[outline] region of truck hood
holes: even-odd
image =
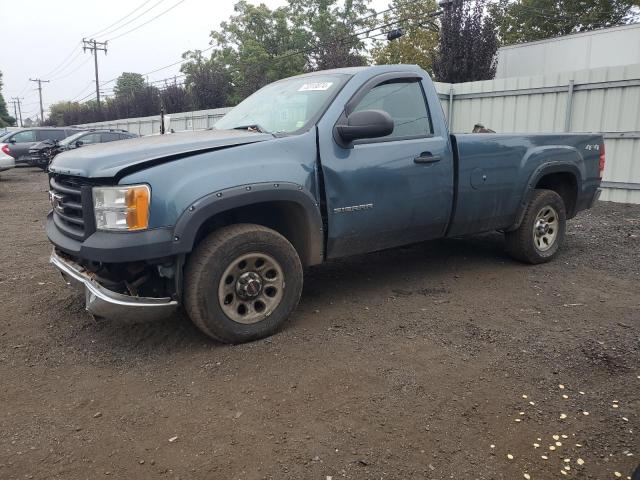
[[[57,156],[48,169],[55,173],[92,178],[114,178],[125,169],[129,172],[133,169],[144,168],[146,164],[168,161],[195,154],[273,139],[273,135],[239,130],[204,130],[206,131],[185,132],[162,135],[156,135],[87,146],[64,152]]]

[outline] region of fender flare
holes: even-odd
[[[567,173],[573,175],[579,188],[583,181],[581,172],[576,164],[567,162],[559,162],[547,161],[536,168],[527,181],[525,188],[514,224],[504,231],[512,231],[518,229],[524,217],[526,209],[533,195],[536,186],[540,179],[549,174],[558,173]],[[569,216],[572,212],[567,212]]]
[[[311,194],[300,185],[289,182],[269,182],[267,183],[249,184],[222,190],[204,196],[192,203],[179,217],[174,228],[174,250],[186,253],[192,251],[198,232],[204,223],[215,215],[237,208],[259,203],[278,201],[292,202],[302,207],[306,218],[306,227],[307,236],[306,241],[308,245],[306,258],[301,258],[302,264],[311,265],[321,263],[324,257],[324,238],[322,218],[318,204]]]

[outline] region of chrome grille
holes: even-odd
[[[53,212],[53,220],[58,229],[68,236],[80,240],[84,240],[91,232],[93,224],[91,214],[91,187],[78,177],[73,177],[55,174],[50,175],[50,189],[49,194]]]

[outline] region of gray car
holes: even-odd
[[[0,172],[11,169],[15,166],[15,161],[12,156],[7,155],[4,151],[0,151]]]
[[[16,131],[6,135],[2,138],[2,142],[7,145],[7,149],[6,153],[15,159],[16,166],[28,166],[29,149],[36,144],[45,140],[61,140],[81,130],[67,127],[63,128],[49,127],[36,127],[32,128],[27,128]]]

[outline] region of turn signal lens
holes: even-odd
[[[150,197],[151,193],[148,185],[135,185],[131,186],[105,187],[94,187],[93,192],[93,197],[96,226],[98,230],[135,231],[148,228]]]
[[[600,145],[599,152],[600,153],[599,160],[599,178],[602,180],[605,167],[605,146],[604,142]]]
[[[150,194],[149,186],[144,185],[131,188],[127,191],[126,198],[126,204],[128,209],[127,222],[128,230],[139,230],[146,229],[148,225]]]

